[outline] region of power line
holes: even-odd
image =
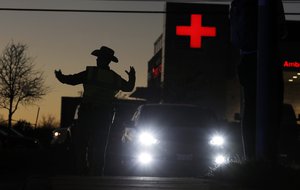
[[[37,9],[31,8],[0,8],[0,11],[4,11],[23,12],[57,12],[76,13],[137,13],[142,14],[140,13],[153,14],[164,14],[168,12],[166,11],[154,11],[140,10],[142,11],[134,10],[91,10],[85,9],[87,10],[81,9],[41,9],[35,8]],[[292,13],[285,13],[285,15],[300,15],[300,13],[294,13],[290,12]],[[171,12],[174,13],[184,13],[184,11],[179,11],[177,12]],[[212,13],[214,12],[207,11],[207,13]],[[169,13],[171,13],[170,11]]]
[[[9,11],[26,12],[66,12],[83,13],[160,13],[158,14],[166,13],[166,11],[148,11],[144,10],[140,11],[128,10],[91,10],[73,9],[43,9],[25,8],[0,8],[0,11]]]

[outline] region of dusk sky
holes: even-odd
[[[91,51],[98,48],[103,45],[108,46],[115,50],[115,55],[119,58],[119,63],[115,64],[111,64],[111,68],[127,80],[127,74],[124,72],[131,66],[135,67],[137,75],[137,81],[136,86],[147,86],[147,63],[153,55],[153,43],[163,31],[164,19],[164,14],[158,13],[95,13],[53,12],[38,12],[8,11],[0,10],[0,24],[1,28],[0,37],[0,52],[11,41],[27,44],[29,48],[28,55],[34,58],[35,68],[43,71],[46,79],[46,85],[50,87],[51,91],[40,101],[33,106],[24,107],[20,107],[13,117],[14,120],[23,119],[34,123],[38,107],[40,107],[40,119],[42,116],[53,115],[59,122],[60,116],[61,96],[78,96],[78,92],[82,90],[82,85],[72,86],[61,84],[55,79],[54,72],[55,69],[61,69],[64,74],[72,74],[84,70],[86,66],[95,66],[95,57],[90,55]],[[48,9],[71,9],[104,10],[163,11],[165,4],[163,1],[108,1],[84,0],[0,0],[0,4],[1,8],[25,8]],[[300,10],[294,5],[288,4],[285,8],[290,12],[300,12]],[[7,111],[0,108],[0,114],[7,120]]]

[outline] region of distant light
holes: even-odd
[[[297,79],[299,77],[297,76],[293,76],[294,79]]]
[[[290,79],[287,81],[292,82],[293,82],[293,79]]]
[[[297,75],[300,75],[300,73],[297,73]]]
[[[55,132],[54,135],[56,137],[57,137],[61,134],[59,132]]]

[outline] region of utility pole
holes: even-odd
[[[35,124],[35,128],[37,128],[38,121],[40,109],[39,105],[38,107],[37,114]]]

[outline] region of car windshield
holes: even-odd
[[[157,105],[159,106],[145,106],[142,111],[139,120],[142,123],[153,123],[162,125],[167,126],[199,126],[205,124],[209,124],[214,121],[216,120],[215,116],[211,111],[194,106],[179,106],[175,105],[161,106]]]

